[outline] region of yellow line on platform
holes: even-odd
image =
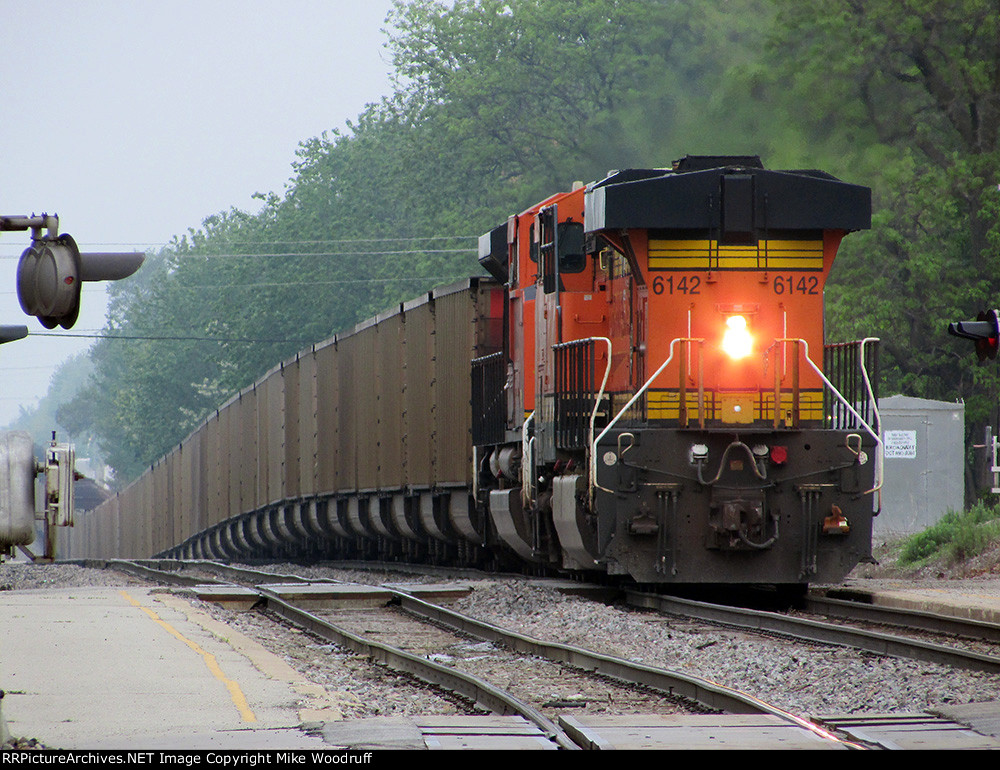
[[[238,684],[226,676],[218,664],[215,656],[207,652],[196,643],[188,639],[167,622],[163,620],[151,609],[144,606],[133,598],[126,591],[120,591],[121,595],[132,605],[142,610],[167,631],[202,657],[210,672],[225,685],[230,694],[232,700],[245,722],[256,722],[257,720]]]

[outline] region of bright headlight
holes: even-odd
[[[734,359],[740,359],[749,355],[752,351],[753,342],[752,337],[747,328],[747,319],[739,315],[727,317],[726,324],[727,328],[723,337],[722,346],[725,353]]]

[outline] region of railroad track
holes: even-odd
[[[579,698],[545,698],[541,709],[527,701],[545,693],[587,690],[587,682],[598,676],[602,693],[614,689],[610,701],[617,712],[650,714],[723,712],[738,715],[763,716],[809,733],[814,738],[843,746],[855,746],[806,718],[791,713],[755,697],[699,677],[642,664],[570,645],[543,641],[478,620],[400,591],[390,591],[393,606],[367,612],[318,610],[309,611],[261,584],[340,584],[335,580],[311,580],[295,575],[272,573],[205,562],[193,563],[193,571],[164,570],[135,562],[111,561],[106,566],[144,578],[188,586],[205,583],[209,572],[227,580],[255,586],[264,607],[284,620],[323,639],[356,652],[464,698],[496,714],[519,714],[536,726],[560,748],[580,748],[579,742],[587,743],[578,718]],[[484,648],[469,648],[467,638],[490,644],[493,654],[503,649],[523,661],[530,658],[530,691],[523,697],[510,693],[474,673],[456,668],[455,651],[464,648],[483,653]],[[391,636],[402,638],[408,650],[374,637]],[[571,708],[573,716],[566,720],[556,716]],[[447,665],[438,662],[444,655],[450,659]],[[574,738],[562,728],[569,725]]]
[[[991,650],[991,643],[1000,643],[1000,625],[971,619],[914,610],[903,610],[811,595],[804,609],[806,613],[833,618],[852,624],[834,623],[785,613],[731,606],[625,589],[624,595],[629,606],[754,632],[773,634],[807,642],[848,647],[871,653],[995,674],[1000,673],[1000,655],[941,644],[916,636],[915,631],[928,635],[964,639]],[[180,564],[187,564],[178,580],[192,585],[205,580],[190,576],[190,570],[201,568],[226,579],[247,584],[257,584],[263,581],[294,583],[337,583],[342,581],[325,578],[312,579],[285,573],[279,574],[209,562],[152,562],[173,568]],[[892,634],[856,626],[860,623],[901,628],[907,633]],[[137,562],[108,562],[113,565],[141,564]]]
[[[1000,625],[977,620],[915,610],[898,609],[814,595],[808,596],[804,613],[841,620],[855,625],[846,625],[782,613],[726,606],[634,591],[624,591],[629,605],[748,630],[779,634],[804,641],[850,647],[867,652],[989,673],[1000,673],[1000,656],[991,652],[993,644],[1000,644]],[[212,563],[210,569],[232,580],[250,583],[272,574]],[[980,646],[983,650],[967,649],[935,643],[919,636],[916,631],[931,636],[966,640]],[[310,579],[290,574],[272,575],[273,579],[289,582],[338,582],[327,578]],[[906,633],[890,634],[857,626],[857,624],[899,628]]]
[[[733,607],[635,591],[626,591],[627,602],[632,606],[750,631],[776,634],[802,641],[849,647],[867,652],[994,674],[1000,673],[1000,656],[931,642],[909,635],[893,634],[770,611]],[[834,616],[842,620],[915,628],[931,633],[980,640],[1000,637],[1000,627],[993,624],[915,611],[901,611],[842,601],[813,599],[809,605],[809,611]]]
[[[973,619],[919,610],[896,608],[865,603],[859,600],[840,599],[826,596],[809,595],[806,600],[804,611],[811,614],[854,621],[865,621],[876,625],[896,627],[910,631],[918,630],[945,636],[974,640],[994,644],[1000,644],[1000,624]]]
[[[898,735],[933,735],[933,741],[961,739],[974,746],[980,737],[945,719],[924,713],[880,715],[874,723],[863,715],[835,715],[810,721],[714,682],[562,644],[545,642],[479,621],[400,591],[391,592],[391,609],[380,608],[377,613],[309,611],[274,591],[256,589],[269,610],[289,622],[341,647],[345,647],[454,694],[496,714],[519,714],[556,746],[601,747],[601,742],[587,726],[588,713],[579,707],[587,688],[575,683],[565,690],[570,678],[592,673],[602,677],[601,687],[608,691],[608,677],[637,689],[635,696],[624,696],[618,691],[612,698],[624,707],[631,697],[644,716],[619,718],[636,720],[633,733],[649,733],[657,728],[656,717],[648,694],[654,692],[676,710],[677,699],[697,705],[693,708],[739,715],[728,719],[770,719],[776,722],[744,723],[762,736],[777,723],[808,732],[818,740],[841,746],[868,746],[897,747]],[[790,635],[813,643],[850,645],[883,655],[900,653],[886,650],[885,634],[852,630],[816,621],[679,600],[664,600],[671,602],[656,609],[709,623],[736,626],[755,633]],[[182,572],[175,569],[179,563],[153,563],[153,568],[117,561],[108,565],[146,578],[190,585],[214,579],[254,586],[264,583],[337,585],[341,582],[206,563],[187,564]],[[474,669],[503,648],[535,657],[531,673],[544,666],[538,658],[560,664],[546,684],[539,685],[549,697],[540,699],[537,691],[502,692],[518,688],[500,686]],[[402,642],[386,644],[387,627],[418,618],[423,631],[391,633]],[[919,652],[906,655],[939,663],[941,651],[926,643],[910,645]],[[982,670],[985,657],[990,671],[995,658],[965,654],[965,665]],[[451,630],[434,647],[414,640],[443,634],[442,627]],[[654,598],[639,594],[629,597],[639,606],[649,608]],[[676,720],[726,720],[722,717],[662,717]],[[697,740],[698,730],[708,723],[698,722],[684,740]],[[474,659],[470,670],[462,670],[462,657]],[[584,692],[582,698],[560,696],[570,690]],[[169,573],[157,568],[170,565]],[[927,658],[929,648],[935,657]]]

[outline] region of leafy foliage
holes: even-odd
[[[942,519],[924,531],[910,537],[904,544],[900,554],[900,563],[904,566],[915,565],[932,559],[943,558],[954,563],[970,558],[982,552],[991,543],[1000,538],[1000,511],[994,506],[989,506],[980,501],[964,512],[949,511]]]
[[[969,344],[945,335],[947,321],[974,318],[978,310],[1000,304],[1000,43],[1000,10],[993,0],[871,0],[819,0],[806,4],[776,0],[779,12],[771,49],[776,73],[791,84],[787,97],[801,105],[810,137],[819,146],[838,151],[831,168],[860,178],[873,186],[875,215],[871,232],[848,239],[833,273],[827,299],[829,327],[840,337],[874,335],[882,338],[883,372],[888,391],[943,400],[964,399],[969,435],[981,435],[983,423],[994,419],[1000,383],[995,365],[977,369]],[[975,478],[966,479],[969,497],[976,497]]]
[[[5,430],[23,430],[31,434],[37,451],[51,442],[53,428],[59,427],[61,435],[57,436],[60,441],[69,440],[77,443],[81,452],[86,452],[85,446],[92,437],[89,424],[80,424],[64,422],[59,418],[61,405],[72,399],[86,384],[93,370],[93,365],[85,354],[80,354],[62,362],[53,374],[47,392],[34,409],[21,408],[19,417],[6,426]]]
[[[81,416],[86,406],[119,477],[128,480],[187,433],[228,394],[247,385],[284,357],[435,285],[480,272],[475,256],[475,237],[519,209],[577,179],[599,178],[611,167],[664,164],[679,131],[706,143],[704,118],[733,53],[745,61],[763,36],[760,27],[743,21],[724,31],[704,22],[703,3],[582,0],[563,4],[532,0],[460,0],[454,4],[421,0],[397,4],[390,16],[389,50],[396,69],[396,93],[370,106],[345,130],[303,141],[286,195],[264,194],[259,214],[232,211],[215,215],[150,260],[140,278],[116,287],[106,339],[94,347],[95,374],[92,387],[63,410],[67,421]],[[734,9],[760,8],[762,0],[739,0]]]

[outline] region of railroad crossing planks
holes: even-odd
[[[941,750],[970,749],[1000,749],[1000,742],[995,738],[978,733],[964,725],[945,718],[927,713],[912,713],[832,715],[823,717],[818,720],[831,729],[836,729],[856,740],[871,745],[894,750],[913,750],[930,749]],[[978,704],[992,707],[995,720],[999,704]]]
[[[740,750],[763,749],[831,749],[846,748],[843,744],[824,739],[810,731],[770,715],[684,715],[560,716],[559,725],[581,746],[602,750],[645,749],[678,750],[735,749]]]

